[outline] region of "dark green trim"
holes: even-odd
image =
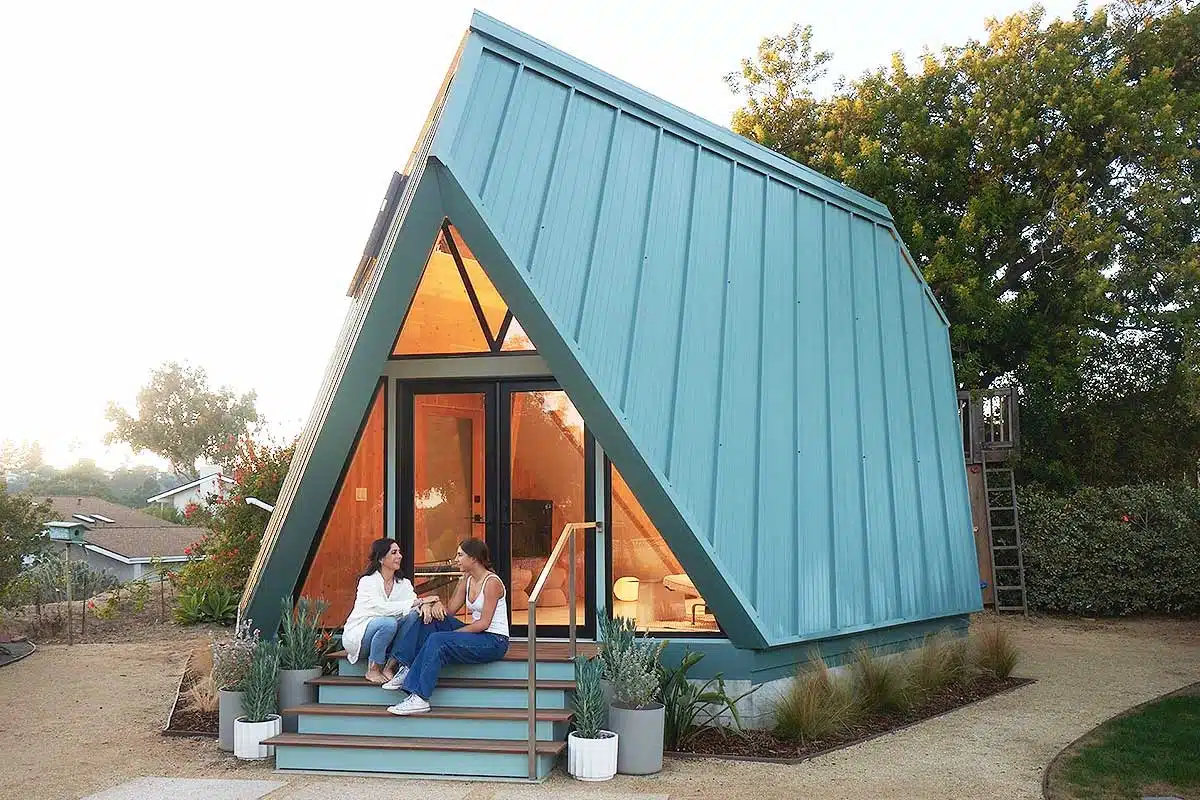
[[[438,174],[445,211],[467,241],[480,262],[487,265],[489,277],[537,346],[538,350],[594,434],[599,445],[613,461],[670,548],[738,646],[750,648],[767,647],[766,626],[752,609],[752,604],[724,579],[715,555],[698,538],[664,488],[667,484],[648,464],[629,437],[619,419],[589,376],[593,372],[546,314],[505,247],[484,216],[486,207],[460,184],[449,167],[431,157],[430,169]]]
[[[690,678],[709,679],[721,672],[726,680],[747,680],[758,684],[792,676],[800,666],[809,661],[815,648],[829,666],[838,666],[846,662],[855,649],[864,644],[881,653],[899,652],[921,646],[926,636],[949,630],[957,635],[965,633],[969,622],[968,615],[956,615],[817,640],[808,643],[761,650],[740,649],[728,640],[702,639],[671,639],[663,654],[662,663],[669,666],[677,665],[686,650],[704,653],[704,657],[689,673]]]
[[[375,294],[358,299],[351,307],[330,364],[331,380],[335,380],[324,419],[311,418],[304,437],[314,437],[311,454],[304,462],[293,462],[292,469],[303,469],[288,508],[277,508],[275,513],[286,513],[257,584],[253,587],[245,615],[264,632],[278,629],[281,597],[294,595],[301,570],[371,399],[396,332],[398,310],[408,307],[444,217],[437,179],[428,168],[421,175],[412,200],[386,261]],[[370,303],[357,336],[348,329],[361,303]],[[340,380],[336,379],[338,363],[345,360]]]

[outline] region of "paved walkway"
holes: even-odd
[[[588,798],[592,800],[648,800],[652,798],[881,798],[1040,798],[1041,771],[1061,748],[1105,719],[1133,705],[1200,679],[1200,622],[1116,622],[1006,620],[1024,654],[1017,674],[1037,678],[1037,683],[891,735],[794,766],[734,762],[669,760],[662,774],[646,778],[619,777],[604,784],[581,784],[559,773],[544,785],[415,781],[277,774],[267,765],[241,763],[217,752],[212,743],[158,736],[179,673],[162,667],[183,662],[178,653],[161,653],[152,644],[121,647],[118,677],[110,675],[112,653],[91,650],[105,645],[74,647],[69,663],[63,647],[13,665],[0,678],[0,743],[10,796],[76,798],[146,776],[236,779],[275,781],[284,784],[263,796],[268,800],[390,798],[452,800],[519,800],[523,798]],[[81,713],[108,696],[112,718]],[[135,686],[120,686],[148,669]],[[59,669],[74,663],[65,679]],[[70,767],[60,760],[72,752]]]

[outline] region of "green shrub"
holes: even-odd
[[[1005,679],[1011,676],[1019,657],[1017,649],[1008,633],[997,625],[993,624],[982,629],[975,637],[974,660],[977,667],[983,674],[999,679]]]
[[[207,623],[230,624],[236,619],[238,605],[238,595],[231,590],[220,587],[208,588],[189,587],[182,590],[176,599],[175,618],[179,623],[187,625],[192,624]]]
[[[911,696],[908,690],[908,671],[902,659],[897,657],[887,658],[877,656],[868,646],[860,646],[855,652],[849,671],[856,697],[859,703],[867,713],[902,711],[909,706]]]
[[[259,630],[251,631],[251,622],[245,619],[237,628],[233,636],[214,641],[212,645],[213,666],[212,675],[215,686],[218,690],[235,691],[244,691],[250,674],[259,641]]]
[[[721,672],[701,685],[688,680],[687,672],[703,658],[703,654],[686,650],[678,668],[660,668],[660,693],[664,707],[664,747],[669,750],[676,750],[689,743],[702,728],[712,725],[721,714],[727,712],[733,724],[734,731],[740,731],[742,726],[737,703],[757,690],[761,684],[735,697],[728,696],[724,679]]]
[[[912,652],[909,656],[907,690],[910,695],[910,702],[919,702],[948,687],[962,683],[972,677],[973,669],[970,663],[968,641],[947,631],[930,636],[926,636],[922,647]]]
[[[1102,616],[1138,614],[1200,614],[1200,490],[1191,487],[1151,484],[1103,489],[1087,488],[1068,496],[1059,496],[1032,486],[1019,492],[1028,602],[1031,608],[1045,612]]]
[[[283,669],[296,670],[311,669],[322,665],[324,654],[322,647],[323,632],[320,622],[321,616],[329,607],[329,603],[322,599],[315,600],[301,596],[294,610],[291,605],[290,598],[285,596],[282,600],[280,643],[280,662]]]
[[[862,712],[849,681],[834,677],[819,654],[814,654],[809,664],[803,666],[776,703],[774,711],[774,731],[780,737],[801,742],[820,741],[845,732],[862,717]]]
[[[277,677],[279,661],[279,646],[275,640],[260,640],[255,649],[248,676],[245,681],[243,700],[244,715],[247,722],[265,722],[268,716],[277,713]]]

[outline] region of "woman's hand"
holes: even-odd
[[[446,615],[446,609],[439,599],[434,602],[430,608],[431,613],[434,619],[439,620],[439,621],[445,619]]]

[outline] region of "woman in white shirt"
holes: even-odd
[[[418,599],[410,580],[399,574],[403,558],[398,543],[386,537],[372,542],[368,565],[358,582],[355,604],[343,628],[342,641],[350,664],[362,657],[369,657],[365,678],[372,683],[384,684],[395,675],[399,662],[396,651],[404,633],[411,628],[419,627],[422,618],[421,607],[433,602],[436,598]]]
[[[454,560],[464,574],[448,606],[436,605],[431,612],[436,619],[406,630],[400,637],[397,653],[402,664],[411,664],[411,670],[402,666],[384,688],[404,688],[410,695],[399,703],[388,708],[389,713],[400,715],[422,713],[430,710],[429,700],[436,684],[442,666],[448,663],[485,663],[502,659],[509,647],[509,630],[505,588],[501,580],[492,570],[486,543],[477,539],[467,539],[460,544]],[[472,622],[465,623],[452,616],[465,606],[470,613]]]

